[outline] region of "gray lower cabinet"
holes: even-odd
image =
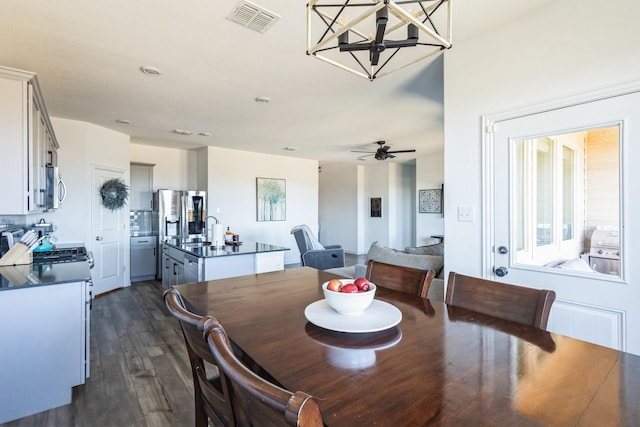
[[[157,236],[140,236],[136,237],[131,237],[130,244],[130,281],[133,282],[147,280],[154,280],[156,275],[156,256],[157,258],[156,248]]]
[[[195,256],[184,254],[184,283],[192,283],[202,281],[203,277],[202,272],[202,264],[201,259]]]
[[[163,244],[162,265],[163,270],[162,275],[162,280],[163,288],[167,289],[174,285],[185,283],[185,265],[184,252]]]

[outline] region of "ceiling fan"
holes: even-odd
[[[374,38],[369,42],[365,42],[349,43],[348,38],[349,31],[345,32],[338,37],[339,42],[338,45],[341,52],[349,52],[366,50],[370,50],[369,57],[372,66],[377,66],[382,52],[388,48],[393,48],[398,49],[404,47],[410,47],[418,45],[419,32],[417,27],[410,23],[407,28],[407,40],[384,40],[385,33],[388,20],[388,9],[386,6],[376,12],[376,33]]]
[[[385,160],[389,158],[393,158],[397,157],[393,154],[402,153],[406,153],[415,152],[415,149],[405,150],[399,150],[391,151],[389,146],[385,145],[385,141],[376,141],[375,144],[379,144],[379,148],[374,152],[368,151],[363,151],[353,150],[350,152],[363,153],[368,153],[367,155],[359,157],[361,159],[370,155],[374,155],[376,160]]]

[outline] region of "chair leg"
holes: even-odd
[[[205,411],[204,406],[205,403],[203,399],[199,384],[197,380],[197,375],[194,369],[192,373],[194,380],[194,399],[195,421],[195,427],[208,427],[208,417]]]

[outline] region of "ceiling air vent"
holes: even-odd
[[[242,0],[235,7],[231,14],[227,16],[227,19],[253,30],[261,33],[265,33],[280,17],[280,16],[248,1]]]

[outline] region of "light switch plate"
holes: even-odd
[[[474,207],[472,206],[459,206],[458,209],[458,222],[474,222],[475,218],[474,217]]]

